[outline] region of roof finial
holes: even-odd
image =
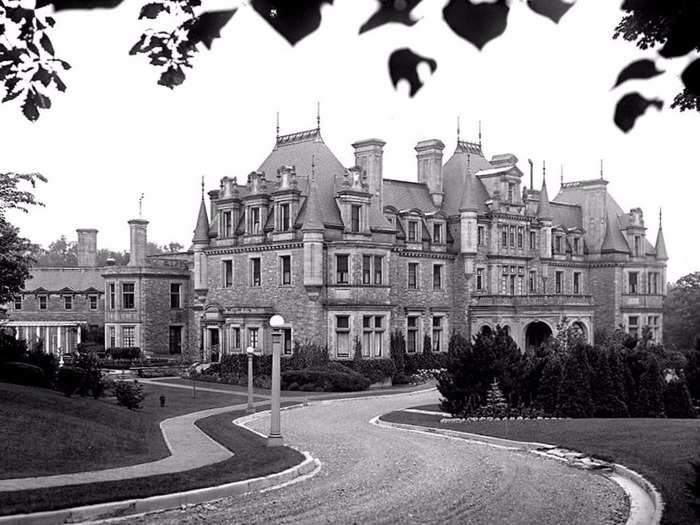
[[[459,145],[460,139],[460,116],[457,116],[457,142]]]
[[[470,163],[471,165],[471,154],[468,150],[467,161],[467,172],[470,176],[471,172],[471,168]]]
[[[662,228],[662,209],[660,206],[659,211],[659,230],[663,229]]]
[[[479,146],[481,149],[482,145],[482,123],[480,119],[478,122],[478,140]]]
[[[542,166],[543,182],[546,178],[546,162],[547,161],[543,160]]]
[[[534,164],[532,159],[528,159],[529,166],[530,170],[530,190],[534,190],[534,178],[533,173],[534,169],[533,166]]]
[[[280,135],[280,113],[278,110],[276,113],[276,138],[278,139]]]
[[[139,199],[139,218],[142,218],[142,204],[144,197],[144,193],[141,193]]]
[[[604,162],[602,158],[600,160],[600,179],[603,180],[604,178]]]
[[[314,184],[315,180],[315,155],[316,154],[312,155],[311,172],[311,183]]]
[[[202,174],[201,181],[201,194],[203,200],[204,198],[205,188],[205,184],[204,177]]]
[[[563,162],[560,166],[560,186],[563,186],[564,182],[564,167]]]
[[[317,101],[317,115],[316,117],[317,129],[320,130],[320,103],[321,102]]]

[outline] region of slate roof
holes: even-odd
[[[544,178],[542,188],[539,195],[539,200],[537,210],[537,217],[551,219],[553,219],[553,211],[549,200],[548,195],[546,184],[546,180]]]
[[[443,188],[444,196],[442,210],[449,215],[458,215],[460,209],[468,167],[469,165],[471,181],[471,188],[474,193],[473,199],[478,206],[478,212],[487,212],[486,202],[490,197],[485,187],[475,174],[478,171],[493,168],[483,155],[481,148],[478,144],[460,141],[453,155],[446,163],[443,168]]]
[[[196,243],[202,242],[203,243],[209,243],[209,224],[204,196],[202,195],[197,222],[194,231],[193,242]]]
[[[100,294],[104,289],[104,280],[102,276],[103,268],[46,268],[36,267],[31,269],[31,277],[25,281],[25,292],[32,292],[36,290],[47,292],[56,293],[60,291],[69,292],[84,292],[89,291],[94,292],[96,289]]]
[[[579,228],[583,228],[582,211],[581,206],[562,203],[550,202],[550,208],[552,212],[553,224],[555,226],[560,226],[566,229]]]
[[[417,208],[426,213],[433,212],[437,210],[432,202],[427,185],[423,183],[389,179],[383,179],[383,206],[392,206],[399,210],[403,210]]]
[[[662,227],[660,223],[657,236],[655,248],[656,255],[658,259],[664,259],[664,260],[668,259]]]

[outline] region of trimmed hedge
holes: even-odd
[[[7,362],[0,365],[0,377],[9,382],[27,386],[37,386],[42,387],[47,385],[47,379],[43,370],[38,366],[22,362]]]
[[[370,384],[380,382],[395,375],[397,371],[397,369],[394,363],[391,359],[368,359],[359,359],[348,361],[348,367],[369,379]]]
[[[289,370],[282,372],[282,388],[289,390],[296,389],[306,391],[315,391],[336,392],[359,391],[365,390],[369,387],[370,383],[369,379],[360,374],[348,369],[348,372],[339,371],[338,367],[334,366],[329,366],[322,368],[313,368],[298,370]]]

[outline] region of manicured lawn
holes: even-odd
[[[666,505],[662,520],[666,524],[682,524],[697,523],[697,518],[689,505],[685,493],[686,483],[691,480],[692,472],[689,461],[700,456],[700,419],[573,419],[550,421],[484,421],[457,423],[440,423],[441,417],[407,412],[395,412],[382,416],[383,420],[429,427],[443,428],[522,441],[545,443],[583,452],[622,464],[642,474],[659,489]],[[415,408],[429,410],[440,410],[434,405]]]
[[[107,482],[5,493],[0,493],[0,515],[4,515],[65,508],[104,502],[145,497],[217,485],[270,474],[287,469],[303,461],[303,455],[288,447],[267,447],[265,439],[253,433],[232,424],[232,420],[245,414],[241,412],[230,412],[208,417],[197,422],[200,428],[234,453],[233,457],[216,464],[180,473],[154,476],[113,482]]]
[[[0,475],[2,479],[76,472],[124,466],[160,459],[167,456],[169,452],[159,428],[159,422],[166,418],[208,408],[244,403],[246,398],[240,395],[199,392],[194,400],[190,391],[143,385],[147,394],[143,409],[132,412],[117,404],[114,398],[95,399],[75,397],[69,398],[51,390],[0,383],[0,441],[3,445],[0,457]],[[161,394],[166,395],[166,405],[161,409],[159,399]]]

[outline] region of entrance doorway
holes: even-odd
[[[208,328],[208,336],[210,359],[211,362],[216,362],[220,361],[220,351],[219,328]]]
[[[552,336],[552,330],[546,323],[539,321],[535,321],[528,325],[525,333],[526,339],[526,350],[529,352],[534,352],[534,350],[545,342],[548,338]]]

